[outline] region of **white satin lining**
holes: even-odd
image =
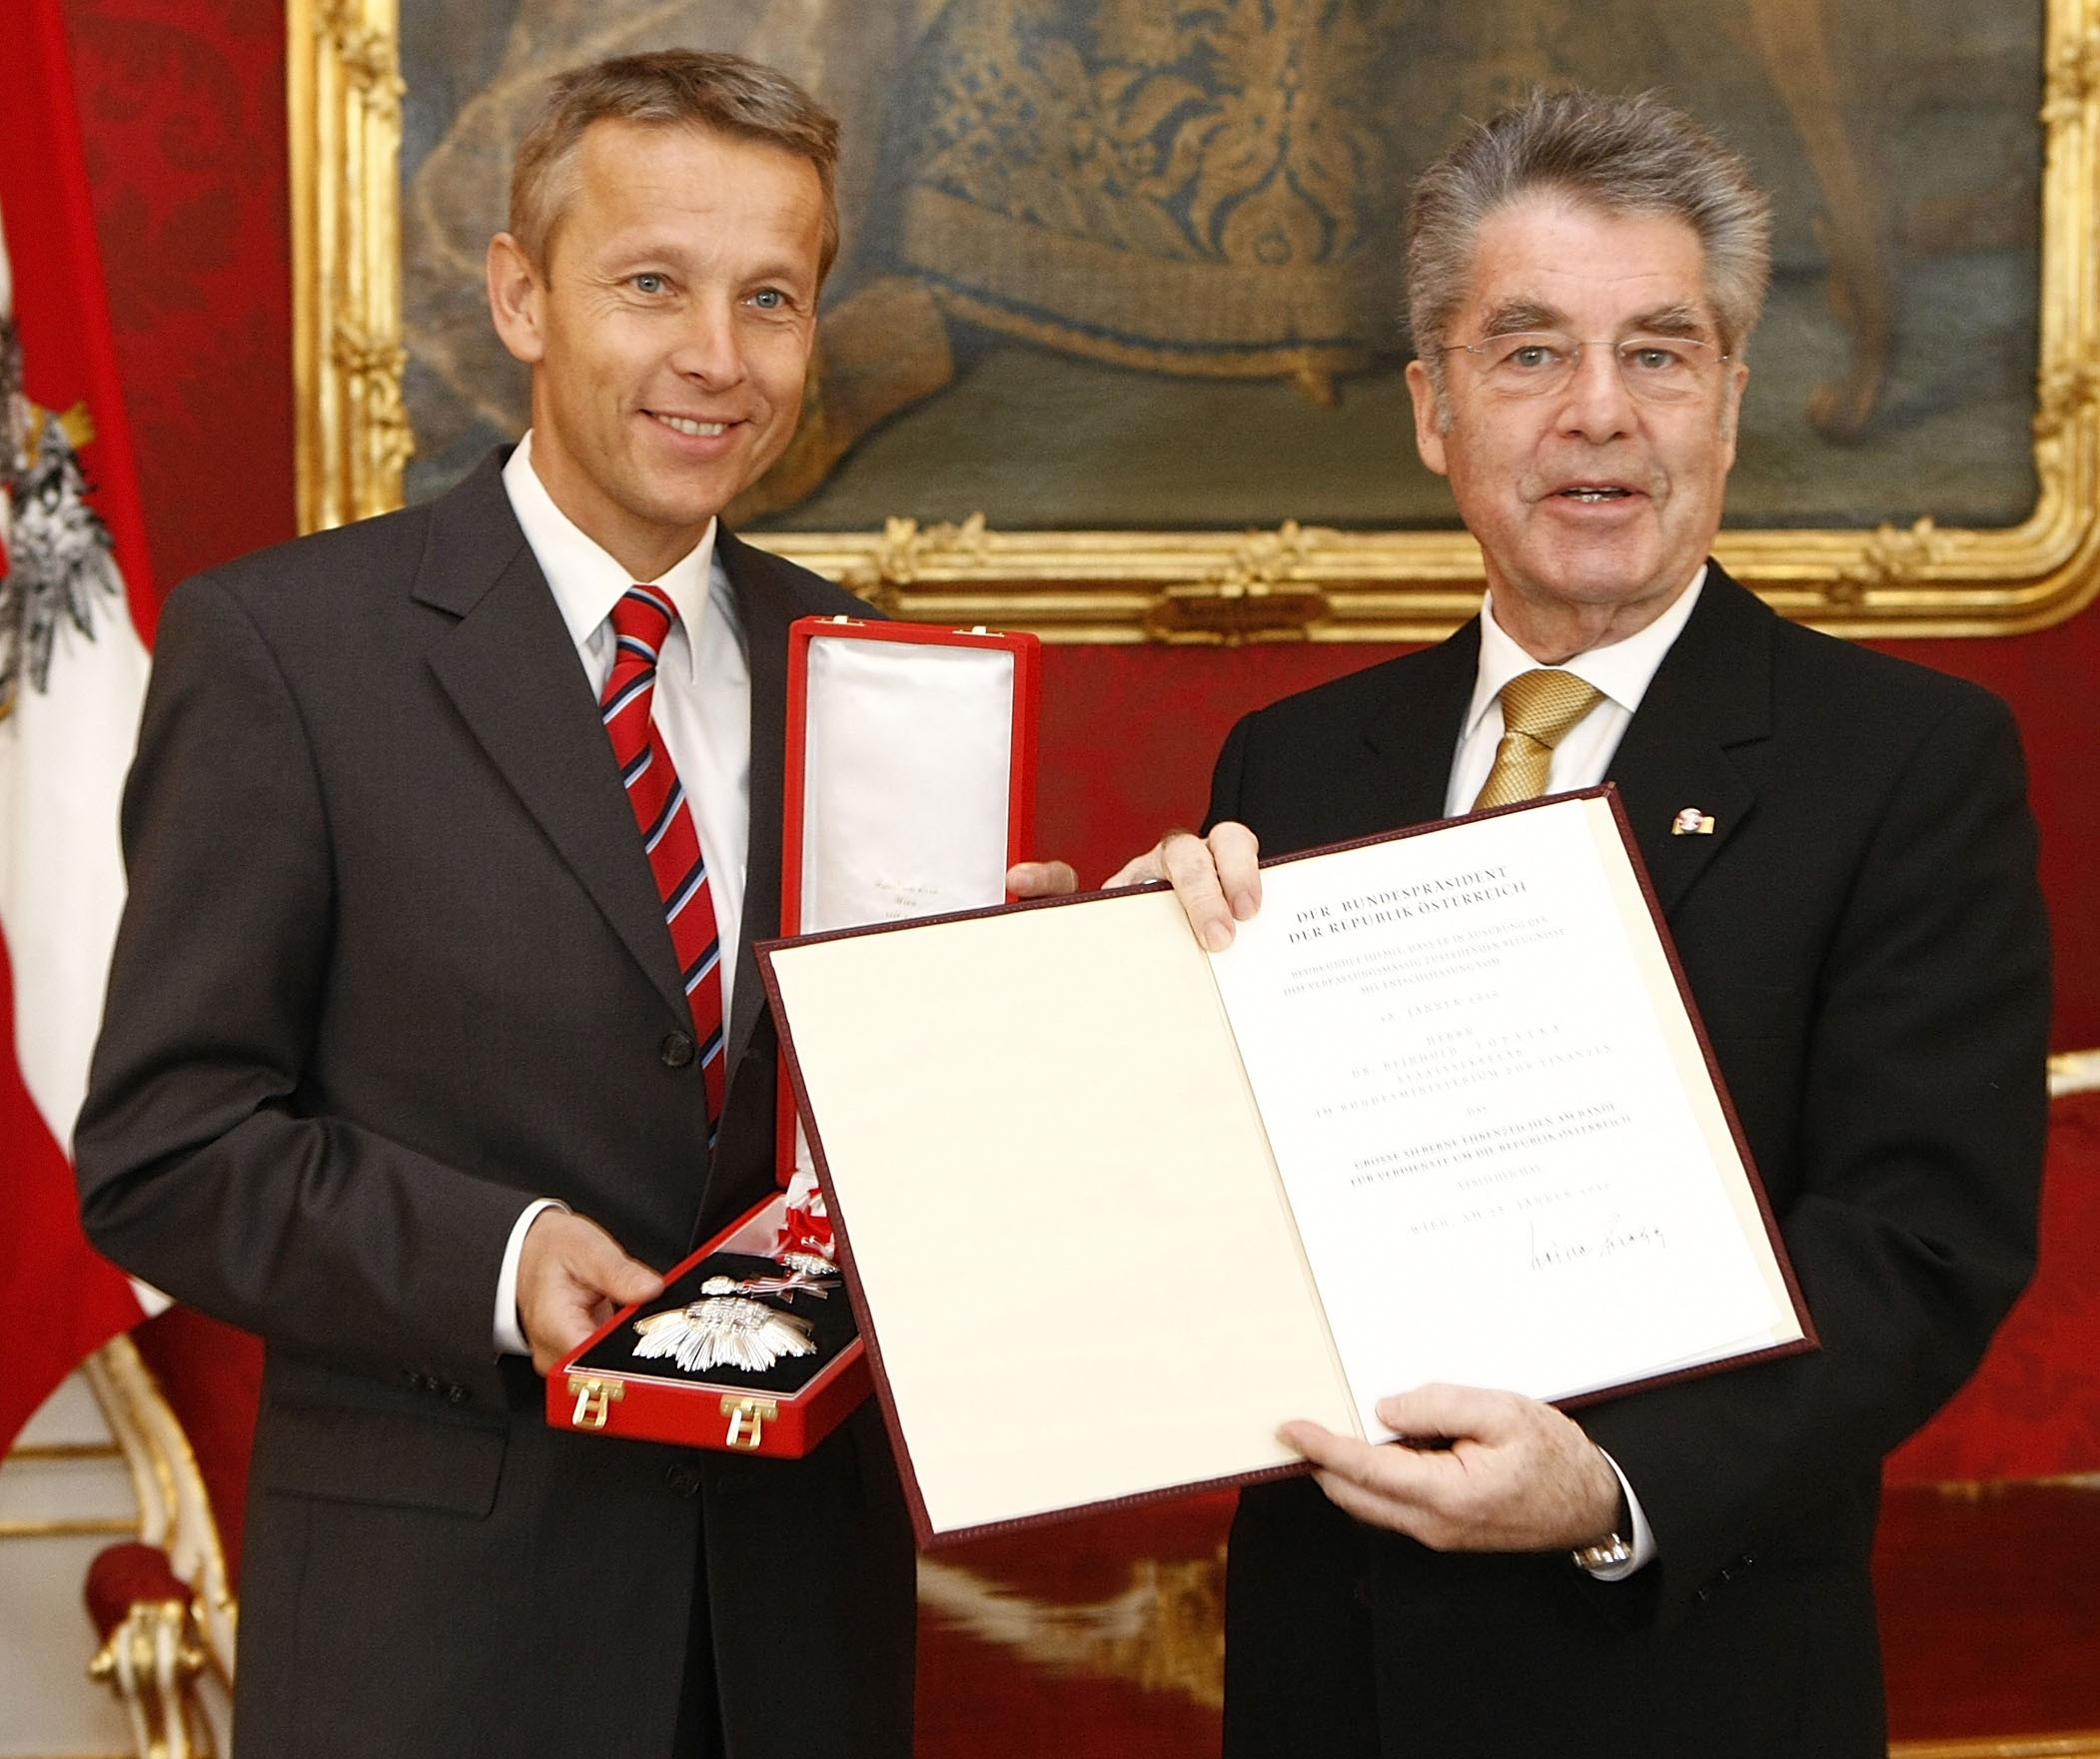
[[[1009,651],[817,636],[808,645],[800,932],[809,933],[1001,903],[1005,897],[1014,707],[1014,661]]]

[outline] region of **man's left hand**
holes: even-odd
[[[1210,952],[1222,952],[1235,939],[1235,924],[1252,919],[1260,909],[1261,891],[1258,839],[1245,825],[1226,820],[1214,827],[1207,838],[1185,830],[1170,830],[1153,849],[1128,862],[1104,883],[1108,890],[1162,879],[1171,883],[1199,942]]]
[[[1547,1404],[1509,1392],[1433,1383],[1379,1402],[1379,1419],[1402,1436],[1439,1438],[1437,1445],[1369,1444],[1303,1420],[1285,1424],[1280,1436],[1320,1468],[1315,1477],[1331,1500],[1358,1520],[1404,1532],[1436,1550],[1544,1551],[1587,1545],[1613,1530],[1621,1489],[1610,1463],[1577,1424]]]

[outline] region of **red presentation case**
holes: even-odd
[[[809,1451],[868,1394],[872,1385],[863,1345],[852,1326],[845,1291],[834,1283],[820,1308],[808,1294],[792,1298],[792,1312],[819,1324],[819,1353],[758,1376],[727,1367],[687,1373],[673,1363],[634,1358],[625,1339],[638,1316],[672,1311],[694,1297],[708,1274],[754,1269],[748,1262],[721,1264],[725,1254],[741,1261],[770,1259],[785,1215],[784,1192],[759,1205],[669,1273],[665,1294],[653,1302],[624,1308],[547,1377],[547,1421],[559,1427],[779,1457],[798,1457]]]
[[[982,895],[987,877],[1031,854],[1039,699],[1038,643],[1034,635],[807,616],[790,626],[780,928],[784,937],[1000,901]],[[805,1455],[870,1392],[871,1376],[844,1288],[835,1277],[822,1298],[806,1288],[754,1297],[798,1322],[816,1348],[755,1372],[724,1365],[686,1370],[669,1359],[637,1357],[632,1340],[636,1321],[704,1300],[700,1286],[711,1277],[779,1276],[784,1229],[803,1239],[828,1229],[808,1212],[812,1180],[795,1181],[798,1135],[790,1085],[783,1071],[780,1083],[778,1191],[669,1272],[661,1298],[621,1310],[547,1376],[547,1421],[554,1426],[776,1457]],[[830,790],[846,787],[863,834],[874,823],[871,868],[910,866],[909,880],[883,895],[835,883],[862,858],[858,838],[828,822]],[[931,871],[918,861],[926,848],[968,847],[968,875]],[[1007,735],[1003,754],[980,735],[1003,718]],[[826,862],[827,829],[851,847]]]

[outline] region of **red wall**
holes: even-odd
[[[163,583],[294,532],[282,13],[273,0],[66,0],[121,363],[140,450],[156,577]],[[1072,857],[1092,884],[1171,823],[1193,823],[1204,807],[1210,758],[1239,711],[1393,650],[1294,645],[1230,651],[1055,647],[1048,652],[1041,846]],[[2100,610],[2048,631],[2009,639],[1891,644],[1893,650],[1984,682],[2014,703],[2028,738],[2059,957],[2056,1043],[2063,1048],[2100,1046],[2100,942],[2093,860],[2100,847],[2092,778],[2100,775],[2100,720],[2089,693],[2100,676]]]
[[[283,7],[272,0],[64,0],[119,362],[138,450],[155,580],[162,591],[190,573],[295,533]]]

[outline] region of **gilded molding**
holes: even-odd
[[[1831,604],[1853,607],[1863,604],[1874,591],[1914,581],[1950,553],[1950,544],[1929,516],[1918,519],[1910,528],[1901,531],[1886,523],[1871,534],[1859,559],[1840,568],[1824,591]]]
[[[1463,531],[1339,531],[1288,523],[1274,531],[1000,531],[978,514],[958,525],[891,518],[880,531],[763,534],[764,545],[838,579],[891,613],[916,620],[1026,628],[1063,642],[1411,641],[1438,638],[1474,611],[1483,577],[1477,548]],[[2033,453],[2040,490],[2029,517],[2011,528],[1883,527],[1876,530],[1722,530],[1721,559],[1783,613],[1845,636],[1996,636],[2046,627],[2082,609],[2100,588],[2100,0],[2047,0],[2038,392]],[[397,506],[413,440],[402,400],[398,0],[289,0],[301,526],[332,524]]]
[[[887,519],[877,547],[862,563],[840,575],[842,581],[865,596],[876,597],[897,587],[915,584],[924,573],[936,573],[944,567],[967,569],[982,565],[986,550],[986,522],[982,512],[961,523],[941,522],[922,526],[917,518],[893,516]]]
[[[2043,117],[2045,122],[2074,118],[2100,89],[2100,26],[2086,21],[2081,29],[2052,36],[2045,79]]]
[[[397,0],[287,0],[289,128],[292,184],[298,518],[302,531],[324,528],[400,505],[403,468],[415,448],[402,391],[407,358],[401,339],[399,165],[405,85],[399,71]]]
[[[2038,440],[2055,440],[2092,411],[2096,401],[2100,401],[2100,362],[2083,360],[2046,367],[2040,375],[2034,431]]]
[[[985,1644],[1012,1649],[1038,1668],[1120,1681],[1146,1692],[1164,1693],[1215,1711],[1223,1704],[1224,1620],[1224,1557],[1222,1544],[1214,1556],[1180,1560],[1132,1558],[1126,1588],[1104,1600],[1077,1604],[1044,1602],[961,1565],[922,1555],[918,1562],[918,1599],[923,1612]]]
[[[2100,1090],[2100,1048],[2057,1053],[2048,1059],[2049,1090],[2052,1098],[2069,1094]]]
[[[45,1537],[121,1536],[135,1537],[139,1528],[136,1520],[128,1517],[91,1517],[9,1518],[0,1519],[0,1540]]]
[[[189,1439],[152,1372],[129,1335],[119,1335],[83,1362],[83,1374],[126,1459],[139,1512],[130,1528],[143,1541],[166,1548],[172,1568],[194,1591],[189,1609],[213,1666],[226,1682],[232,1681],[238,1621],[238,1605],[205,1480]]]
[[[1189,585],[1170,586],[1157,595],[1145,618],[1145,633],[1154,640],[1175,644],[1240,645],[1256,641],[1301,638],[1333,618],[1332,602],[1306,571],[1308,562],[1340,533],[1288,520],[1274,532],[1249,532],[1205,579]]]

